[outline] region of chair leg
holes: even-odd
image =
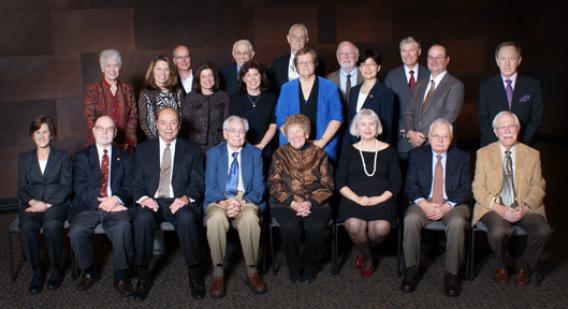
[[[261,236],[262,242],[262,256],[263,254],[262,261],[262,268],[261,270],[263,276],[267,273],[267,232],[266,230],[267,226],[265,221],[263,219],[262,224]]]
[[[541,271],[538,269],[537,268],[534,272],[535,282],[535,286],[539,287],[543,279],[543,275]]]
[[[14,265],[13,246],[13,233],[11,232],[8,233],[9,247],[9,258],[10,272],[10,276],[11,282],[14,282],[16,278],[14,269]]]
[[[466,278],[470,281],[472,281],[474,277],[475,267],[475,236],[476,232],[474,227],[472,227],[470,231],[470,247],[468,265],[468,278]]]
[[[332,226],[332,273],[330,273],[334,276],[337,275],[338,271],[338,225],[335,223],[333,223]]]
[[[403,252],[402,248],[403,236],[403,228],[402,223],[400,223],[398,229],[397,250],[397,274],[400,278],[403,272]]]
[[[71,272],[71,277],[74,282],[76,280],[78,276],[78,272],[76,263],[75,256],[74,252],[72,248],[70,248],[70,254]]]
[[[276,260],[274,248],[274,240],[273,229],[271,226],[269,229],[270,246],[271,258],[271,264],[273,276],[274,274],[275,276],[277,271],[276,266]]]

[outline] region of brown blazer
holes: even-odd
[[[517,200],[520,205],[526,204],[531,207],[530,212],[542,215],[546,220],[545,208],[543,204],[543,199],[545,195],[545,181],[542,175],[540,157],[539,151],[519,142],[515,147],[514,178],[515,191],[517,195]],[[501,156],[499,142],[495,142],[478,150],[476,163],[475,176],[472,186],[474,197],[476,201],[472,223],[473,224],[477,223],[483,215],[491,211],[491,205],[494,199],[500,194],[503,183],[502,161]]]

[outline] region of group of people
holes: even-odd
[[[270,68],[255,61],[251,42],[241,39],[233,45],[234,64],[224,66],[218,73],[210,63],[203,63],[193,73],[189,48],[181,44],[174,48],[172,61],[160,55],[151,62],[146,75],[146,87],[135,101],[132,87],[118,80],[122,59],[116,50],[106,50],[100,53],[102,80],[87,87],[84,101],[89,145],[73,157],[50,145],[57,132],[53,120],[42,115],[32,121],[29,134],[37,147],[20,155],[18,187],[23,254],[33,270],[29,293],[40,294],[45,280],[40,259],[39,229],[43,229],[52,269],[46,286],[56,290],[63,280],[61,252],[65,220],[70,220],[69,237],[81,273],[76,288],[87,291],[98,278],[90,236],[99,222],[113,245],[114,286],[120,294],[144,301],[150,290],[154,235],[162,222],[173,223],[188,272],[188,280],[192,298],[202,299],[206,293],[201,267],[203,247],[201,233],[204,224],[213,268],[209,295],[217,298],[225,296],[226,234],[230,227],[237,229],[246,266],[245,281],[254,293],[265,293],[268,288],[257,270],[262,219],[266,213],[278,223],[291,283],[315,281],[319,266],[318,257],[324,245],[330,220],[342,221],[358,253],[354,261],[363,277],[371,277],[379,264],[375,249],[388,235],[400,216],[403,223],[405,273],[400,290],[414,292],[420,278],[421,229],[433,220],[444,223],[447,239],[444,291],[449,296],[458,296],[461,289],[458,271],[463,261],[465,230],[480,221],[487,226],[489,243],[497,258],[496,283],[507,283],[513,266],[515,284],[527,285],[529,271],[536,268],[551,229],[546,220],[543,202],[545,187],[538,151],[529,147],[541,122],[542,106],[538,82],[516,72],[521,60],[520,47],[512,42],[501,43],[494,54],[501,73],[481,83],[478,110],[482,148],[478,150],[473,184],[470,175],[470,155],[454,146],[454,125],[464,100],[464,85],[447,71],[450,58],[445,45],[435,44],[428,49],[427,68],[419,64],[420,43],[410,36],[399,42],[403,65],[387,73],[384,84],[379,81],[382,58],[374,49],[360,52],[352,42],[341,42],[336,50],[339,70],[323,77],[323,62],[308,44],[308,31],[303,24],[292,25],[287,36],[291,53],[277,58]],[[513,225],[519,225],[528,232],[528,242],[522,257],[512,265],[507,248]],[[409,206],[399,207],[401,187],[408,198]],[[130,267],[135,268],[137,280],[135,288],[130,281]],[[147,141],[138,144],[137,129],[142,129]],[[471,210],[471,192],[477,203]],[[332,216],[332,207],[338,207],[337,217]]]

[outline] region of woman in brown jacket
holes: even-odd
[[[332,195],[334,187],[332,168],[327,156],[323,150],[307,140],[310,133],[311,126],[307,116],[297,114],[288,117],[281,129],[289,143],[282,146],[274,153],[268,180],[272,215],[280,225],[283,247],[289,270],[290,279],[293,284],[299,280],[313,282],[318,267],[317,259],[327,235],[326,227],[331,217],[331,211],[328,201]],[[300,242],[302,234],[306,234],[302,259],[299,253]]]

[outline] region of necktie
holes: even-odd
[[[170,193],[169,186],[170,188],[171,168],[171,151],[170,144],[167,144],[163,152],[162,158],[162,162],[160,168],[160,175],[159,186],[157,192],[157,197],[170,197]]]
[[[345,102],[347,103],[347,107],[349,104],[350,93],[351,85],[351,79],[350,81],[351,75],[349,74],[348,73],[346,77],[345,90]]]
[[[441,155],[437,155],[436,158],[437,158],[437,162],[435,167],[434,180],[434,184],[432,194],[432,201],[433,203],[442,204],[443,202],[443,170],[441,160]]]
[[[408,84],[410,92],[412,95],[414,88],[415,84],[414,71],[410,70],[412,71],[409,71],[410,76]]]
[[[228,195],[232,197],[237,195],[239,168],[237,159],[238,155],[238,152],[233,152],[232,156],[233,158],[229,171],[226,184],[225,191]]]
[[[508,103],[509,111],[511,111],[512,103],[513,91],[512,84],[512,80],[508,79],[506,81],[506,91],[507,99]]]
[[[421,112],[425,112],[424,111],[429,103],[429,101],[435,89],[435,84],[434,80],[431,80],[431,85],[429,90],[425,98],[424,99],[422,106]]]
[[[500,196],[502,204],[506,206],[510,206],[514,203],[515,199],[514,187],[513,176],[513,170],[511,154],[511,150],[506,150],[505,153],[504,175],[503,187],[501,191]]]
[[[108,196],[108,192],[109,170],[109,160],[108,151],[104,148],[101,163],[101,172],[102,176],[101,183],[99,189],[99,193],[101,197],[106,197]]]

